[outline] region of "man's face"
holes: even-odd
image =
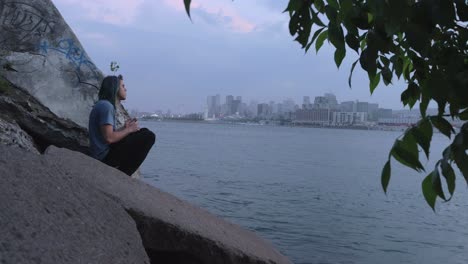
[[[120,80],[119,83],[119,88],[118,93],[117,95],[119,100],[125,100],[127,95],[127,91],[123,80]]]

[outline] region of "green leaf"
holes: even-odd
[[[371,95],[379,83],[380,81],[380,73],[376,74],[373,78],[369,75],[370,83],[370,89]]]
[[[359,49],[360,45],[359,41],[357,37],[353,35],[348,33],[345,38],[345,40],[348,46],[354,50],[358,53],[359,53]]]
[[[411,109],[420,97],[420,92],[419,87],[416,83],[412,82],[411,81],[408,85],[407,89],[401,94],[401,100],[405,106],[408,105],[409,105]]]
[[[456,4],[457,14],[459,17],[461,21],[468,21],[468,6],[465,1],[466,0],[456,0],[454,1]]]
[[[468,108],[466,109],[462,112],[459,114],[459,117],[460,119],[465,121],[468,120]]]
[[[353,72],[356,65],[359,60],[356,60],[352,65],[350,72],[349,78],[348,79],[348,83],[350,88],[352,87],[351,83],[352,77]]]
[[[432,9],[432,15],[434,19],[435,17],[435,22],[443,26],[453,26],[455,18],[455,11],[453,1],[441,0],[443,1],[436,1],[436,3]]]
[[[422,54],[426,54],[426,49],[428,48],[430,44],[429,40],[431,39],[430,35],[428,31],[423,25],[412,23],[408,23],[406,26],[406,30],[405,32],[408,44],[415,50]]]
[[[453,102],[449,105],[449,109],[451,117],[454,118],[454,117],[459,115],[459,109],[460,111],[458,104],[454,102]]]
[[[405,80],[409,80],[410,78],[410,74],[413,70],[413,68],[411,60],[407,57],[406,56],[403,65],[403,76]]]
[[[338,3],[337,0],[329,0],[327,1],[329,5],[337,10],[340,8]]]
[[[444,118],[440,116],[431,116],[431,119],[430,119],[433,125],[442,133],[449,138],[451,138],[451,134],[455,132],[451,124]]]
[[[468,133],[465,129],[468,123],[465,123],[462,127],[461,131],[455,137],[453,142],[450,146],[451,152],[453,156],[453,158],[457,166],[464,177],[467,183],[468,183],[468,156],[466,152],[466,151],[468,147],[468,140],[466,140],[468,137],[467,133]]]
[[[430,144],[432,139],[433,133],[432,125],[428,119],[424,119],[419,122],[417,126],[414,127],[410,130],[417,143],[421,146],[425,153],[427,158],[429,159],[430,148]]]
[[[366,71],[367,71],[371,78],[369,78],[371,82],[376,74],[377,65],[376,61],[377,57],[377,52],[368,48],[366,48],[361,52],[360,59],[360,63],[362,68]]]
[[[390,160],[388,160],[384,166],[383,171],[382,169],[381,180],[382,187],[385,193],[387,192],[387,188],[390,180],[391,174],[391,169]]]
[[[379,57],[384,66],[387,67],[389,66],[390,61],[387,57],[380,55]]]
[[[339,12],[344,14],[344,16],[348,16],[348,13],[350,13],[352,9],[353,5],[353,1],[351,0],[344,0],[340,1],[341,8]]]
[[[368,23],[372,23],[373,19],[373,15],[370,13],[368,13]]]
[[[367,45],[367,40],[364,36],[360,41],[360,48],[363,52],[366,47]]]
[[[185,9],[187,13],[187,14],[191,20],[190,8],[191,0],[184,0]]]
[[[388,67],[384,67],[384,68],[381,72],[383,79],[385,85],[387,85],[391,83],[392,77],[392,73]]]
[[[303,0],[289,0],[289,2],[287,8],[282,12],[289,12],[291,13],[300,9],[301,9],[302,6],[304,2]]]
[[[317,53],[319,50],[322,46],[326,38],[327,40],[328,36],[328,30],[326,30],[322,32],[318,37],[315,45],[316,51]]]
[[[332,24],[330,23],[328,27],[328,37],[331,43],[338,49],[343,49],[345,48],[344,35],[342,27],[339,25]]]
[[[451,196],[453,196],[453,195],[455,188],[455,173],[453,169],[450,164],[446,161],[442,160],[441,165],[442,173],[446,180],[448,189]]]
[[[338,14],[337,9],[332,7],[333,6],[328,5],[326,6],[325,7],[325,13],[327,17],[330,22],[330,24],[334,24],[338,22],[337,18],[338,16]]]
[[[309,6],[303,4],[300,9],[294,12],[290,18],[289,29],[292,36],[298,35],[295,40],[301,44],[302,48],[306,47],[308,42],[312,26],[311,14],[309,10]]]
[[[431,99],[431,98],[428,91],[424,89],[424,84],[421,84],[420,87],[422,91],[421,94],[420,111],[420,113],[422,117],[426,117],[426,113],[429,103]]]
[[[431,176],[432,183],[432,187],[435,193],[441,198],[446,201],[445,195],[442,189],[442,183],[441,185],[440,175],[437,166],[436,167],[432,173]]]
[[[437,196],[432,186],[432,172],[423,180],[422,185],[422,191],[425,199],[428,204],[434,211],[435,213],[435,204]]]
[[[341,49],[336,49],[334,56],[335,62],[338,68],[341,64],[346,54],[346,49],[342,48],[344,49],[339,48]]]
[[[319,11],[321,13],[323,13],[325,5],[323,0],[315,0],[314,3],[314,5],[318,12]]]
[[[401,76],[403,71],[403,62],[401,58],[397,58],[393,65],[395,72],[396,76],[397,74],[398,80]]]
[[[443,159],[447,161],[449,160],[453,160],[452,150],[452,146],[450,145],[444,149],[443,154]]]
[[[394,158],[399,162],[402,164],[419,172],[424,170],[424,168],[420,162],[417,156],[414,152],[414,148],[416,145],[416,151],[417,153],[417,149],[416,142],[412,143],[408,141],[404,142],[400,140],[396,140],[394,145],[392,148],[391,153]]]
[[[308,52],[309,49],[313,43],[319,35],[325,28],[325,27],[322,28],[314,32],[314,34],[311,40],[305,49],[305,52]]]

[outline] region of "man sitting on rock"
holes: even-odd
[[[102,82],[99,94],[99,100],[94,106],[90,114],[89,121],[89,135],[91,156],[103,162],[108,165],[118,169],[130,176],[136,171],[145,159],[149,151],[155,142],[155,134],[146,128],[139,129],[136,119],[127,120],[123,128],[118,130],[115,129],[115,118],[116,104],[126,99],[126,90],[123,78],[120,74],[119,76],[106,76]]]

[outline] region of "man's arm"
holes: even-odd
[[[118,142],[124,138],[131,133],[138,131],[138,127],[137,122],[129,121],[131,122],[126,122],[125,126],[122,130],[118,131],[113,131],[113,126],[108,124],[104,125],[101,126],[101,132],[103,136],[103,137],[107,144],[110,144]]]

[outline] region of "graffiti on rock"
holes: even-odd
[[[46,56],[51,52],[56,52],[63,55],[66,60],[74,66],[74,69],[80,83],[85,83],[84,80],[95,79],[99,78],[98,68],[89,59],[84,51],[80,46],[76,45],[75,40],[71,39],[63,39],[58,41],[56,45],[52,45],[46,40],[41,41],[39,45],[39,49],[40,53]]]
[[[27,3],[14,1],[0,1],[0,46],[11,45],[20,45],[26,42],[34,41],[35,42],[51,32],[55,24],[54,21],[47,19],[47,16],[37,8]]]

